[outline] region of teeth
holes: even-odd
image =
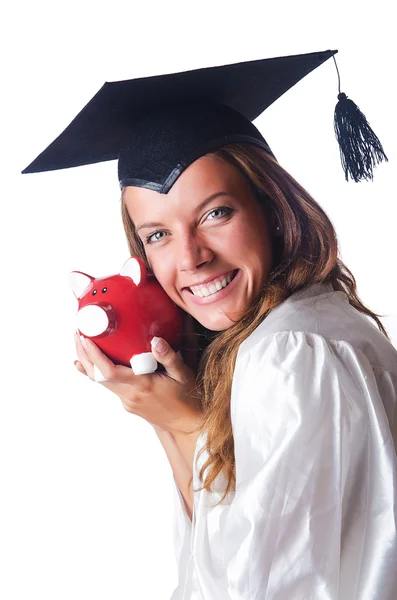
[[[195,290],[191,289],[192,293],[197,296],[202,297],[206,297],[215,293],[229,284],[232,279],[232,275],[229,275],[221,281],[217,281],[215,284],[211,284],[207,287],[203,285],[200,289]]]

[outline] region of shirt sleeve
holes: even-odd
[[[397,585],[396,500],[397,479],[396,456],[388,422],[371,366],[364,354],[346,342],[330,340],[313,333],[285,331],[269,335],[237,358],[231,396],[231,410],[236,466],[236,489],[232,504],[222,524],[221,535],[230,600],[333,600],[392,599]]]

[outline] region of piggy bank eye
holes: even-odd
[[[107,287],[105,287],[102,289],[102,293],[105,293],[107,291]]]
[[[92,293],[93,296],[97,294],[97,290],[95,288]]]

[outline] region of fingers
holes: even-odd
[[[119,397],[125,410],[130,413],[139,415],[140,401],[142,397],[150,397],[153,389],[153,381],[150,375],[143,375],[135,376],[131,368],[120,365],[115,365],[99,348],[92,340],[89,341],[87,349],[84,349],[82,343],[78,334],[75,337],[76,349],[80,360],[74,361],[77,370],[88,377],[92,380],[100,384]]]
[[[79,371],[88,376],[96,382],[100,383],[108,380],[102,373],[99,368],[94,362],[93,355],[95,355],[95,351],[93,347],[97,348],[96,345],[91,344],[89,348],[83,348],[88,342],[83,338],[81,338],[76,332],[75,337],[76,349],[80,362],[76,361],[75,364]],[[81,365],[80,369],[76,363],[76,362]],[[115,364],[111,363],[113,366]]]
[[[103,376],[94,363],[93,369],[94,375],[94,381],[99,383],[101,382],[108,381]],[[79,361],[74,361],[75,367],[76,365],[77,370],[86,376],[88,376],[86,371],[83,366]]]
[[[78,333],[75,333],[74,338],[75,340],[76,350],[80,365],[81,365],[84,370],[85,374],[92,378],[93,372],[93,366],[84,348],[83,347]]]
[[[85,350],[86,355],[91,362],[93,367],[92,373],[94,381],[104,381],[111,378],[114,374],[115,366],[113,362],[108,359],[95,343],[85,337],[84,339],[81,339],[81,343]]]
[[[94,364],[94,381],[98,383],[101,383],[105,381],[108,381],[106,377],[104,377],[102,373],[97,366],[97,365]]]
[[[79,360],[87,375],[94,381],[98,383],[106,382],[123,383],[131,383],[135,377],[131,368],[120,365],[115,365],[100,349],[92,340],[79,336],[76,332],[75,337],[76,349]],[[85,349],[83,344],[87,346]]]
[[[87,376],[87,374],[83,366],[80,361],[76,360],[75,359],[74,364],[75,366],[78,371]]]
[[[183,363],[181,356],[176,353],[163,338],[154,337],[151,341],[152,348],[152,352],[157,361],[164,366],[168,375],[180,383],[185,383],[187,376],[193,372]]]

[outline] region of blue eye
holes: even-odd
[[[153,233],[146,237],[146,244],[150,245],[150,244],[154,243],[151,239],[152,237],[160,233],[166,233],[162,231],[157,231]],[[159,241],[163,238],[157,238],[157,241]]]
[[[213,210],[209,213],[209,215],[213,214],[215,212],[219,212],[224,211],[221,217],[226,215],[224,214],[226,214],[230,213],[232,209],[231,209],[227,207],[220,207]]]
[[[223,217],[232,213],[234,209],[227,207],[220,207],[212,210],[208,215],[208,218],[212,214],[217,212],[222,213],[221,215],[209,220],[217,220]],[[150,245],[161,241],[162,237],[155,238],[158,234],[162,234],[169,235],[165,232],[160,230],[146,236],[145,241],[147,245]]]

